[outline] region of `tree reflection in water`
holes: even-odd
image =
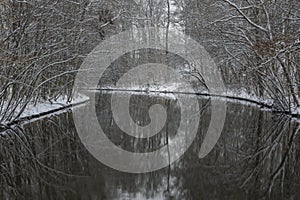
[[[201,160],[197,156],[210,120],[210,99],[199,99],[202,115],[197,138],[184,156],[169,167],[155,172],[143,174],[129,174],[116,171],[105,166],[91,156],[80,142],[73,122],[71,110],[8,129],[0,135],[0,199],[64,199],[68,200],[79,199],[91,200],[96,199],[300,199],[299,189],[300,165],[299,159],[300,143],[298,135],[300,127],[298,123],[283,115],[276,115],[266,111],[262,111],[255,107],[234,102],[228,103],[227,116],[226,121],[222,135],[213,151],[205,158]],[[105,108],[110,105],[110,94],[100,94],[99,103],[97,107],[98,120],[110,139],[117,145],[129,151],[143,152],[152,151],[166,145],[168,140],[175,136],[180,118],[180,108],[175,100],[162,97],[147,98],[139,95],[133,96],[130,111],[133,119],[142,125],[149,123],[149,118],[145,114],[150,106],[154,103],[159,103],[166,106],[168,114],[167,124],[161,132],[148,140],[129,137],[120,131],[113,121],[111,111]],[[84,106],[76,109],[84,110]]]

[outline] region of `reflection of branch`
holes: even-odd
[[[247,176],[242,185],[243,188],[251,179],[260,179],[261,176],[266,178],[260,181],[262,184],[266,184],[268,189],[265,192],[270,194],[275,183],[279,175],[285,170],[286,164],[297,134],[300,130],[300,125],[297,126],[297,128],[293,129],[290,128],[290,119],[284,116],[280,116],[279,121],[276,121],[275,126],[271,126],[262,136],[262,138],[257,137],[258,143],[258,149],[252,153],[248,162],[246,163],[254,163],[244,170],[244,174],[247,169],[251,169],[250,173]],[[287,137],[286,138],[286,134],[292,131],[292,135]],[[280,158],[276,159],[278,154]],[[285,148],[287,150],[281,150]],[[284,147],[281,146],[284,145]]]
[[[16,199],[15,197],[21,194],[24,188],[19,186],[26,183],[29,186],[36,185],[38,189],[42,190],[45,185],[62,190],[74,190],[60,183],[60,180],[63,181],[67,178],[74,177],[89,177],[84,175],[78,175],[73,172],[73,167],[67,164],[70,162],[60,162],[64,161],[63,156],[67,156],[71,153],[76,156],[76,161],[82,164],[86,161],[80,159],[85,156],[85,153],[79,154],[80,143],[74,135],[73,122],[68,118],[72,115],[68,112],[67,116],[63,115],[54,116],[48,119],[35,122],[31,124],[27,124],[25,128],[17,126],[13,128],[5,125],[0,126],[0,129],[3,128],[7,130],[7,134],[3,135],[0,134],[0,150],[1,154],[0,169],[0,179],[3,180],[0,189],[0,193],[3,194],[3,191],[10,191],[6,194],[11,195],[11,199]],[[69,146],[65,146],[66,141]],[[60,149],[66,147],[67,150],[62,149]],[[81,170],[77,172],[81,174]],[[43,146],[43,149],[38,148]],[[60,170],[65,170],[65,172]]]
[[[243,181],[242,187],[246,185],[254,176],[258,176],[258,174],[264,166],[266,161],[271,155],[275,148],[280,144],[280,140],[281,140],[289,124],[289,120],[285,117],[287,116],[282,115],[279,119],[275,126],[272,126],[263,134],[267,136],[261,139],[257,137],[257,140],[263,140],[263,142],[260,146],[251,156],[249,160],[249,163],[256,162],[260,155],[262,155],[262,158],[258,160],[258,162],[254,168],[253,168],[248,176],[244,182]],[[273,140],[272,137],[275,133],[277,135],[276,136]],[[271,138],[272,140],[270,143]]]
[[[271,193],[273,185],[274,185],[276,179],[282,170],[284,170],[284,169],[286,162],[287,159],[290,153],[291,147],[293,144],[295,138],[300,129],[300,123],[295,131],[293,131],[292,136],[291,136],[287,146],[287,149],[281,162],[275,171],[272,175],[270,179],[269,191],[269,195]]]

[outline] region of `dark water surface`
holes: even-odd
[[[132,174],[120,172],[105,166],[95,159],[89,153],[82,144],[77,134],[73,119],[72,110],[53,115],[45,118],[21,125],[5,132],[0,137],[0,199],[26,199],[59,200],[134,199],[138,200],[147,199],[197,199],[300,199],[300,151],[299,124],[284,115],[276,115],[253,106],[242,104],[238,102],[228,102],[227,109],[227,116],[222,135],[212,152],[202,160],[197,157],[210,121],[210,99],[198,98],[202,116],[197,136],[192,145],[180,159],[168,167],[158,171],[144,174]],[[160,148],[166,144],[166,132],[170,138],[175,137],[180,119],[180,108],[175,100],[164,97],[152,97],[141,95],[132,95],[130,112],[134,120],[141,125],[149,124],[148,108],[154,103],[160,103],[167,108],[168,118],[167,123],[162,131],[156,136],[149,139],[136,139],[125,134],[116,126],[109,108],[111,94],[100,94],[96,108],[99,122],[107,135],[114,144],[130,151],[145,152]],[[84,112],[84,106],[73,109],[80,109]]]

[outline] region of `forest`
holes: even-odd
[[[123,31],[141,27],[157,27],[167,29],[175,29],[183,32],[204,46],[216,63],[221,72],[228,91],[232,96],[253,98],[262,104],[268,104],[273,110],[297,114],[300,106],[300,48],[300,2],[296,0],[201,0],[124,0],[120,1],[112,0],[68,0],[64,1],[46,0],[3,0],[0,4],[0,82],[0,122],[9,122],[19,118],[26,107],[35,105],[41,102],[54,102],[59,98],[63,98],[65,102],[69,102],[73,99],[72,86],[76,73],[84,59],[93,48],[106,38]]]

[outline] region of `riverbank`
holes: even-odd
[[[266,109],[274,113],[285,114],[297,119],[300,120],[300,108],[289,111],[276,110],[273,106],[273,101],[270,99],[265,100],[249,94],[242,92],[238,93],[234,92],[225,92],[221,94],[213,94],[206,92],[198,92],[193,93],[189,92],[182,92],[166,90],[166,88],[162,90],[158,88],[152,89],[154,88],[146,89],[144,88],[140,89],[134,88],[130,89],[114,88],[101,88],[94,91],[117,92],[135,93],[138,94],[143,93],[146,95],[157,96],[169,98],[173,99],[175,98],[173,94],[190,95],[194,95],[224,99],[226,101],[238,101],[242,103],[247,103],[258,106],[262,109]],[[35,119],[59,112],[66,109],[83,104],[89,101],[89,97],[83,95],[79,95],[78,97],[73,99],[70,103],[64,103],[67,101],[62,97],[52,102],[40,102],[35,105],[31,104],[26,108],[19,118],[9,122],[2,123],[3,127],[7,126],[8,127],[17,124]]]
[[[167,90],[164,88],[162,89],[157,87],[151,88],[135,88],[135,87],[127,89],[124,88],[106,87],[107,88],[91,89],[95,91],[118,92],[144,93],[148,95],[156,95],[160,96],[165,95],[171,98],[172,93],[173,94],[194,95],[210,97],[223,98],[229,100],[236,100],[238,101],[250,103],[258,106],[263,109],[267,109],[274,113],[290,115],[292,117],[296,118],[300,118],[300,108],[294,108],[289,111],[290,110],[280,110],[275,108],[274,105],[274,100],[270,99],[263,99],[256,96],[243,91],[227,91],[223,93],[219,94],[215,94],[204,91],[202,92],[182,92],[182,90],[176,90],[176,87],[169,87],[167,88],[172,88],[172,90]]]
[[[11,121],[6,121],[1,124],[3,126],[11,126],[17,124],[37,118],[38,118],[51,114],[58,112],[65,109],[73,107],[78,105],[83,104],[89,101],[89,97],[84,95],[80,94],[70,102],[66,104],[66,100],[63,96],[54,101],[50,102],[49,101],[43,102],[38,102],[37,104],[29,103],[28,105],[22,113],[19,118],[16,119]],[[15,111],[18,112],[18,110]]]

